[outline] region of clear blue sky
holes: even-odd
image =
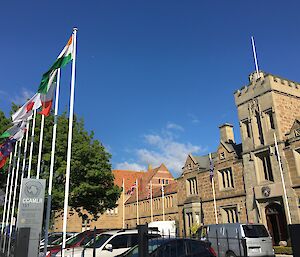
[[[75,103],[75,113],[84,117],[87,129],[95,131],[95,137],[101,141],[112,154],[113,168],[131,168],[142,169],[150,163],[155,166],[162,162],[177,176],[189,151],[198,156],[215,150],[219,142],[219,125],[227,121],[234,125],[237,142],[240,138],[233,92],[247,83],[249,73],[254,70],[250,38],[251,34],[255,37],[260,69],[300,82],[300,30],[299,1],[247,1],[233,0],[221,1],[179,0],[75,1],[35,1],[2,1],[0,11],[0,108],[8,114],[12,100],[19,103],[36,91],[42,75],[51,65],[71,34],[73,25],[78,27],[78,46]],[[68,103],[70,66],[63,71],[62,78],[60,112],[67,109]]]

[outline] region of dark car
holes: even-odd
[[[150,257],[216,257],[216,254],[212,248],[211,248],[209,243],[193,239],[171,238],[168,239],[160,238],[158,239],[153,239],[149,240],[148,252]],[[138,246],[135,246],[126,252],[116,257],[138,257],[139,255]]]

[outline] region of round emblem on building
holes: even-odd
[[[261,190],[264,197],[269,197],[271,192],[271,189],[267,186],[264,187],[263,186]]]
[[[25,182],[24,188],[24,192],[27,197],[35,197],[39,196],[42,189],[42,184],[40,182],[36,181],[30,181],[26,183]]]

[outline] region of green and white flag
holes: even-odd
[[[72,35],[69,40],[67,44],[62,51],[58,57],[55,62],[47,72],[43,74],[42,80],[38,89],[38,92],[42,94],[47,94],[48,91],[52,83],[55,79],[56,77],[56,73],[57,69],[61,68],[67,65],[73,58],[73,35]]]

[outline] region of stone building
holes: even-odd
[[[211,154],[211,163],[209,155],[201,156],[194,156],[190,153],[185,162],[182,175],[177,179],[178,183],[178,206],[180,218],[179,221],[179,228],[182,235],[188,236],[192,227],[203,224],[238,222],[247,222],[245,189],[243,177],[243,165],[241,155],[241,144],[236,144],[234,139],[233,126],[229,124],[223,124],[220,128],[220,142],[216,152]],[[210,175],[213,170],[213,180],[215,192],[215,204],[213,195],[212,182]],[[215,215],[215,206],[217,215]]]
[[[138,181],[138,195],[135,188],[130,197],[125,204],[125,222],[127,228],[131,228],[136,227],[137,224],[145,224],[152,221],[173,220],[178,221],[177,192],[177,183],[170,172],[164,164],[154,169],[149,169]],[[151,183],[152,185],[152,205],[151,202]],[[162,188],[163,187],[164,192],[162,195]],[[137,202],[137,195],[139,197]]]
[[[273,238],[275,244],[282,240],[287,240],[287,223],[300,223],[299,205],[300,189],[300,141],[299,126],[300,104],[300,84],[271,74],[260,72],[258,73],[252,73],[249,77],[249,84],[234,93],[235,101],[238,110],[238,114],[240,125],[243,150],[242,155],[244,167],[244,174],[246,189],[246,195],[247,209],[250,222],[262,222],[267,226]],[[275,134],[278,142],[279,154],[281,160],[284,180],[288,199],[288,204],[284,199],[284,191],[274,139]]]
[[[104,212],[97,221],[92,221],[86,212],[86,219],[84,219],[78,215],[75,211],[69,210],[68,220],[67,225],[67,231],[74,232],[80,232],[85,230],[92,229],[96,227],[100,229],[121,229],[123,226],[123,203],[130,197],[125,194],[121,194],[117,202],[117,207],[111,210]],[[116,186],[122,187],[123,181],[124,178],[124,186],[125,192],[129,191],[136,180],[142,177],[146,173],[142,171],[116,170],[113,170],[114,178],[114,182]],[[62,231],[63,219],[62,217],[57,217],[54,222],[53,231]]]

